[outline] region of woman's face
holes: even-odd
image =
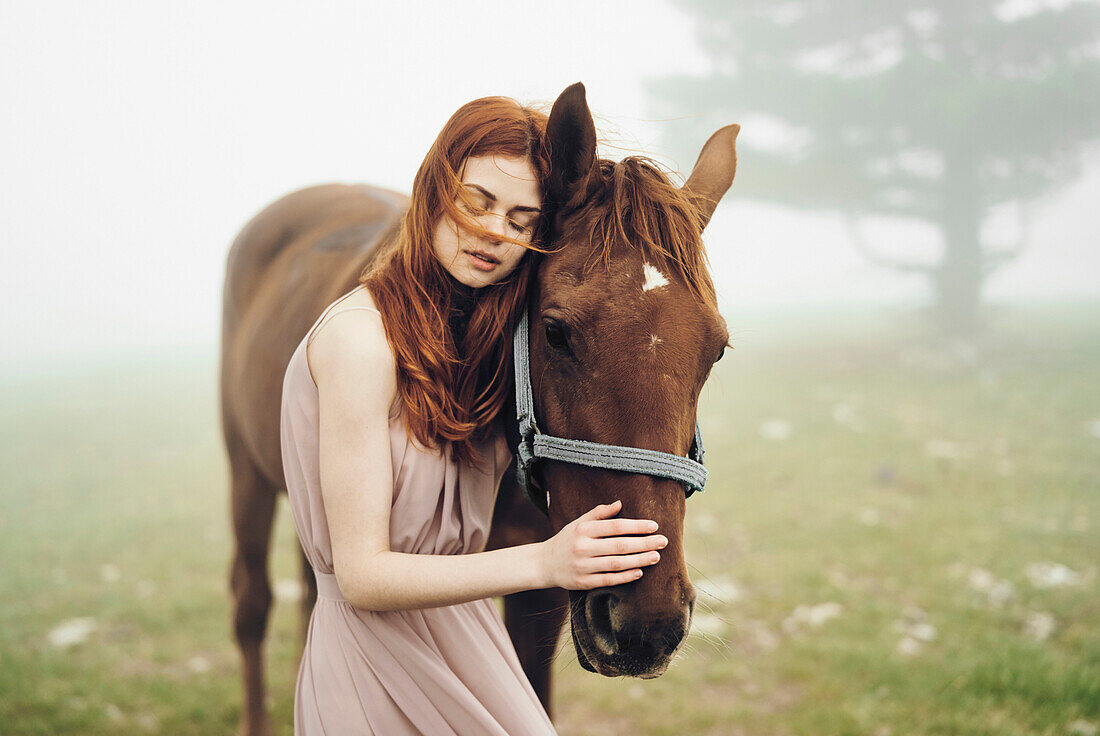
[[[474,205],[472,209],[463,202],[458,202],[478,224],[490,232],[526,242],[530,240],[541,202],[536,174],[528,159],[496,155],[468,157],[460,174],[466,193]],[[483,287],[506,278],[518,265],[526,249],[519,245],[496,238],[478,237],[458,227],[452,218],[445,212],[434,228],[433,248],[442,265],[456,280],[470,287]]]

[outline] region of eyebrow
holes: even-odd
[[[475,189],[486,198],[489,202],[495,202],[497,198],[493,194],[477,184],[469,183],[464,183],[464,187]],[[528,212],[537,213],[541,212],[540,208],[536,207],[520,206],[515,206],[510,211]]]

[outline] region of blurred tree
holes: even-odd
[[[936,321],[945,335],[967,337],[978,332],[982,283],[991,272],[1018,255],[1026,239],[1026,207],[1030,201],[1081,176],[1082,149],[1100,134],[1100,3],[1026,0],[673,0],[696,19],[698,38],[713,67],[703,76],[667,76],[647,85],[663,116],[689,115],[690,136],[681,125],[669,127],[677,140],[697,142],[709,130],[729,122],[759,121],[786,137],[783,146],[752,148],[753,137],[742,135],[739,145],[742,160],[752,164],[752,175],[738,179],[738,196],[843,213],[857,247],[875,263],[928,275],[934,288]],[[872,248],[861,233],[860,220],[870,215],[911,218],[931,223],[942,233],[943,251],[936,262],[909,262]],[[1013,203],[1021,215],[1018,241],[997,248],[982,242],[982,226],[994,205]],[[691,160],[687,151],[674,149],[681,160]]]

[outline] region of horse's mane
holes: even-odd
[[[624,242],[640,249],[645,260],[665,272],[676,272],[694,296],[712,305],[716,303],[715,291],[709,275],[707,258],[701,239],[702,223],[699,212],[688,193],[674,185],[656,162],[644,156],[629,156],[618,162],[602,159],[598,160],[598,169],[604,183],[603,189],[586,203],[584,217],[580,218],[590,230],[592,244],[595,250],[592,262],[601,261],[610,268],[612,249],[617,242]]]

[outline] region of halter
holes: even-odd
[[[704,449],[698,422],[688,457],[639,448],[603,444],[557,437],[541,433],[536,426],[530,370],[528,309],[524,309],[514,332],[514,355],[516,400],[520,437],[517,453],[517,479],[522,489],[535,506],[548,515],[548,497],[545,490],[537,487],[532,474],[532,468],[536,459],[549,459],[585,466],[643,474],[675,480],[683,484],[687,498],[697,491],[703,492],[708,473],[703,464]]]

